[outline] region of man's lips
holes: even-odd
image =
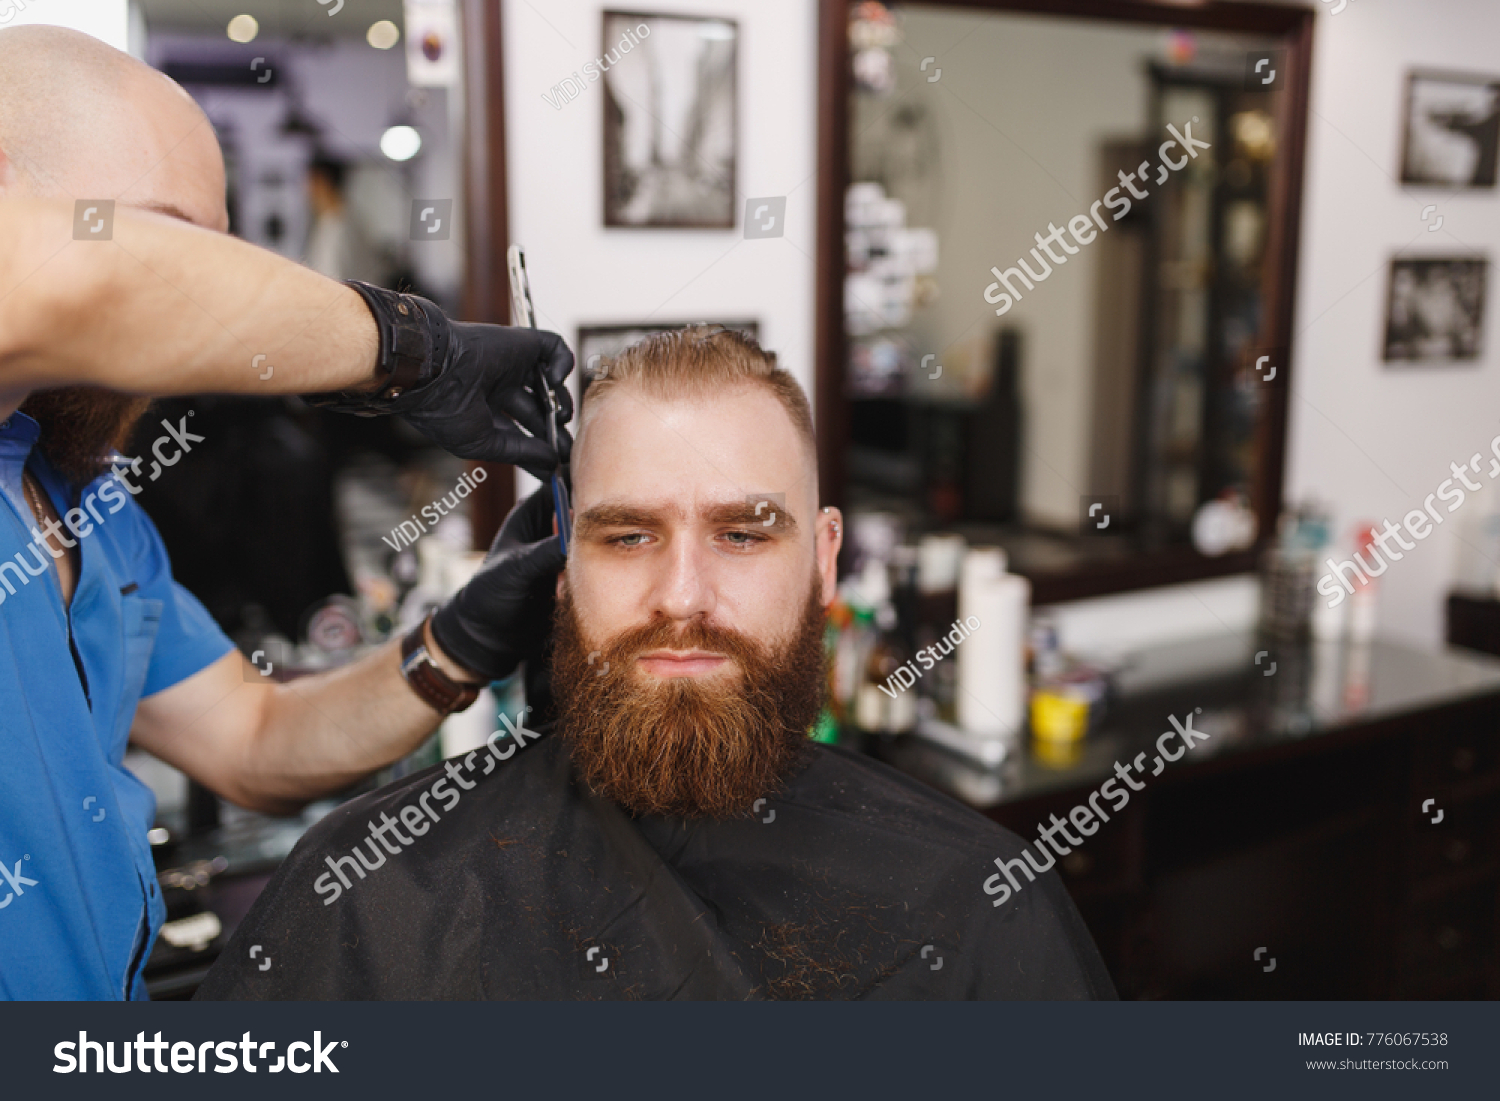
[[[683,651],[666,649],[658,649],[643,654],[637,660],[641,668],[649,674],[660,677],[697,676],[717,671],[728,664],[729,659],[721,654],[698,650]]]

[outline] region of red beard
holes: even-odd
[[[39,448],[52,465],[75,486],[83,486],[109,469],[109,454],[127,445],[132,429],[149,407],[152,399],[86,386],[73,386],[32,392],[20,407],[20,411],[35,419],[40,427]]]
[[[635,814],[720,819],[750,811],[756,799],[771,795],[799,766],[807,749],[809,732],[822,709],[827,680],[823,635],[825,613],[814,584],[792,639],[772,649],[739,632],[695,622],[684,628],[663,619],[626,631],[593,648],[585,641],[567,588],[556,609],[552,683],[559,710],[559,730],[570,746],[574,765],[589,787]],[[736,680],[685,677],[656,680],[638,672],[634,662],[640,654],[663,647],[695,648],[727,655],[740,670]]]

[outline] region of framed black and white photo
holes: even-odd
[[[580,326],[576,346],[581,389],[586,389],[602,363],[606,363],[632,345],[652,333],[682,329],[691,324],[712,324],[739,331],[754,339],[759,340],[759,326],[756,320],[723,322],[677,322]]]
[[[1472,188],[1494,188],[1497,180],[1497,153],[1500,149],[1500,78],[1417,72],[1409,76],[1401,179],[1404,184]]]
[[[1440,364],[1477,360],[1481,346],[1487,265],[1484,258],[1451,258],[1395,259],[1391,262],[1383,359],[1388,362]]]
[[[720,18],[604,11],[603,15],[604,121],[604,225],[611,227],[733,228],[735,220],[735,153],[737,145],[737,22]]]

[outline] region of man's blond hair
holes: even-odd
[[[816,443],[810,405],[802,388],[793,375],[778,365],[775,353],[764,350],[755,339],[739,331],[711,325],[694,325],[679,329],[652,333],[612,358],[602,360],[585,392],[584,409],[621,384],[637,385],[650,397],[665,398],[695,397],[717,393],[738,385],[760,386],[771,392],[782,405],[815,465]]]

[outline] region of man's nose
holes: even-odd
[[[713,552],[690,537],[681,537],[673,540],[662,562],[663,571],[653,590],[651,611],[675,620],[685,620],[713,614],[716,602],[713,580]]]

